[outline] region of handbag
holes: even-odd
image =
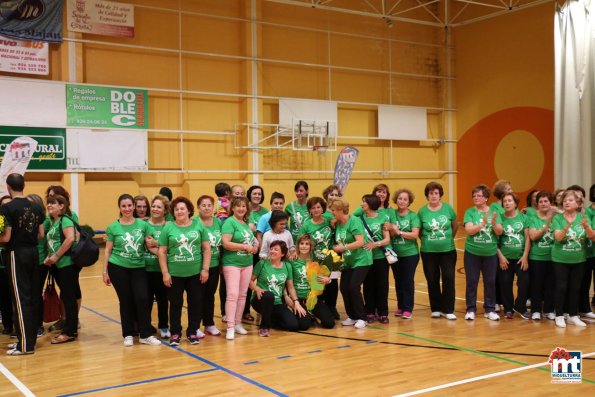
[[[56,321],[60,319],[60,299],[56,290],[53,276],[50,274],[48,277],[45,289],[43,293],[43,321],[47,323]]]
[[[70,255],[73,263],[81,267],[85,267],[90,266],[96,263],[99,257],[99,246],[95,242],[76,221],[67,215],[62,215],[71,220],[80,237],[75,246],[71,247],[65,255]],[[65,238],[62,228],[62,219],[61,217],[59,226],[61,243]]]
[[[397,262],[398,258],[396,253],[392,248],[388,247],[379,247],[379,248],[384,254],[389,264],[393,264]],[[373,241],[377,242],[379,241],[374,235],[365,221],[365,220],[362,213],[361,219],[364,226],[370,237]]]

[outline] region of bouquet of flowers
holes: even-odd
[[[334,251],[329,249],[325,249],[321,252],[328,256],[322,261],[322,265],[327,267],[330,272],[343,270],[344,266],[344,261],[342,256],[338,254]]]

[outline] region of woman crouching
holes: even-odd
[[[250,283],[250,287],[255,294],[252,299],[252,306],[262,317],[259,333],[260,336],[267,337],[272,326],[289,331],[296,331],[300,328],[296,315],[304,317],[307,311],[300,305],[293,283],[293,272],[291,266],[283,261],[289,251],[284,241],[273,241],[269,248],[269,258],[261,261],[255,266]],[[293,304],[293,314],[283,302],[283,291],[286,287]]]

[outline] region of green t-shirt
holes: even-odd
[[[502,216],[505,212],[505,210],[501,204],[500,201],[497,201],[490,204],[489,208],[491,212],[496,212],[500,214]]]
[[[416,255],[419,253],[417,241],[403,238],[402,236],[394,236],[392,243],[394,249],[399,257],[404,257]],[[396,214],[396,222],[402,232],[411,232],[412,229],[421,227],[418,215],[414,211],[409,211],[406,215],[402,216]]]
[[[529,254],[529,259],[543,261],[551,261],[551,252],[554,242],[554,236],[550,226],[549,230],[545,231],[543,235],[537,240],[531,241],[531,248]],[[547,220],[537,216],[528,218],[529,227],[532,229],[541,229],[547,224]]]
[[[587,240],[586,244],[587,254],[587,258],[590,258],[595,257],[595,245],[592,240],[588,239]],[[585,207],[585,214],[590,221],[590,225],[595,225],[595,209],[591,206],[587,207]]]
[[[505,216],[502,216],[503,233],[499,238],[498,246],[503,255],[507,258],[512,259],[520,259],[524,252],[526,240],[525,235],[525,230],[529,227],[528,222],[528,217],[519,211],[516,211],[516,215],[510,219]]]
[[[61,217],[55,222],[50,218],[50,225],[47,234],[46,243],[47,241],[47,254],[52,255],[56,253],[60,248],[62,244],[60,233],[60,223],[63,230],[69,228],[69,227],[74,229],[74,225],[72,221],[66,217]],[[55,264],[58,269],[64,268],[73,264],[71,257],[67,252],[65,255],[61,256],[57,263]],[[72,248],[77,244],[73,242]],[[40,259],[40,261],[44,261]]]
[[[472,254],[480,256],[491,256],[497,254],[497,247],[498,239],[493,230],[491,221],[493,214],[488,207],[488,221],[478,233],[474,235],[468,235],[465,244],[465,250]],[[480,213],[475,207],[471,207],[465,212],[464,219],[464,224],[471,223],[474,225],[479,225],[485,213]],[[501,224],[502,222],[500,215],[498,215],[496,219],[496,224]]]
[[[254,225],[255,230],[258,223],[258,222],[263,215],[269,212],[269,210],[261,205],[261,207],[259,211],[251,211],[249,217],[249,224]],[[256,234],[256,231],[253,233]]]
[[[538,216],[537,211],[532,207],[527,207],[525,213],[526,216],[530,217],[534,217]]]
[[[361,235],[365,236],[364,227],[361,218],[350,216],[344,226],[337,223],[336,227],[335,238],[337,244],[346,245],[352,243],[356,240],[356,236]],[[373,260],[371,252],[362,247],[352,250],[347,249],[343,254],[344,263],[346,268],[351,268],[369,266],[372,264]]]
[[[198,275],[202,269],[202,241],[208,241],[209,237],[207,232],[201,223],[193,219],[189,226],[180,226],[173,222],[166,224],[163,228],[158,240],[160,247],[164,246],[168,248],[167,259],[168,270],[171,276],[182,277],[188,277]]]
[[[146,250],[145,257],[145,266],[147,272],[161,272],[161,270],[158,257],[152,253],[148,250]],[[148,222],[150,232],[154,238],[158,243],[162,230],[166,223],[159,225],[155,225]]]
[[[44,261],[48,255],[48,248],[47,235],[49,231],[51,224],[51,219],[48,215],[44,220],[43,224],[44,234],[44,238],[38,239],[37,246],[39,264],[44,267]]]
[[[562,263],[566,263],[570,264],[577,263],[581,263],[586,261],[586,231],[580,223],[585,216],[578,212],[574,221],[568,230],[563,240],[559,241],[555,240],[552,250],[552,261]],[[567,224],[564,214],[555,214],[552,220],[552,230],[562,230]],[[589,220],[586,221],[590,224]]]
[[[363,220],[365,221],[373,235],[371,236],[368,232],[364,225],[365,244],[375,241],[381,241],[383,238],[383,232],[382,228],[385,222],[389,222],[389,218],[386,212],[382,213],[378,212],[376,217],[372,218],[368,218],[364,213],[363,216]],[[380,259],[384,258],[384,251],[379,248],[374,248],[372,251],[373,260]]]
[[[109,258],[109,262],[116,265],[127,268],[144,268],[145,264],[144,259],[146,250],[145,243],[145,237],[151,235],[150,227],[146,221],[135,218],[134,222],[129,225],[123,225],[118,220],[109,225],[106,231],[107,241],[112,242],[113,246],[112,252]]]
[[[289,217],[289,230],[291,234],[294,241],[297,241],[301,227],[305,224],[304,223],[310,216],[306,205],[300,205],[295,201],[286,206],[285,211]]]
[[[228,234],[232,236],[231,242],[241,244],[255,245],[255,238],[248,224],[240,222],[233,216],[227,219],[223,224],[221,231],[222,235]],[[253,262],[253,255],[245,251],[231,251],[223,249],[222,266],[249,267]]]
[[[306,265],[308,261],[303,259],[297,259],[294,261],[290,262],[292,270],[292,276],[294,283],[295,290],[299,299],[306,299],[310,291],[310,285],[308,281],[307,270]]]
[[[210,269],[218,267],[220,262],[221,254],[221,248],[222,242],[221,233],[222,221],[215,217],[211,218],[213,219],[211,226],[206,226],[199,217],[195,217],[196,220],[203,225],[206,230],[208,234],[208,238],[211,248],[211,254]]]
[[[274,305],[283,304],[283,290],[287,280],[293,280],[293,272],[290,265],[286,262],[282,262],[282,266],[278,268],[271,266],[270,261],[267,259],[259,261],[254,268],[253,273],[257,278],[256,281],[257,286],[265,291],[271,292],[274,296]],[[257,299],[256,294],[253,294],[252,299]]]
[[[449,252],[455,250],[454,237],[452,227],[452,222],[456,220],[456,214],[453,208],[447,203],[441,203],[441,208],[435,211],[429,209],[428,205],[423,206],[418,212],[418,216],[420,225],[421,252]]]
[[[334,232],[330,225],[330,220],[323,217],[323,221],[319,224],[314,223],[311,218],[305,221],[303,226],[299,234],[306,234],[310,236],[314,243],[314,246],[312,254],[313,258],[319,262],[325,259],[327,255],[321,252],[325,249],[332,249],[334,241],[333,236]]]

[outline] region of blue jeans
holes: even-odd
[[[495,311],[495,293],[496,289],[495,282],[498,263],[498,259],[497,255],[487,256],[479,256],[465,251],[464,256],[464,265],[466,276],[466,300],[467,312],[476,312],[477,291],[480,273],[483,277],[484,293],[484,308],[486,313]]]

